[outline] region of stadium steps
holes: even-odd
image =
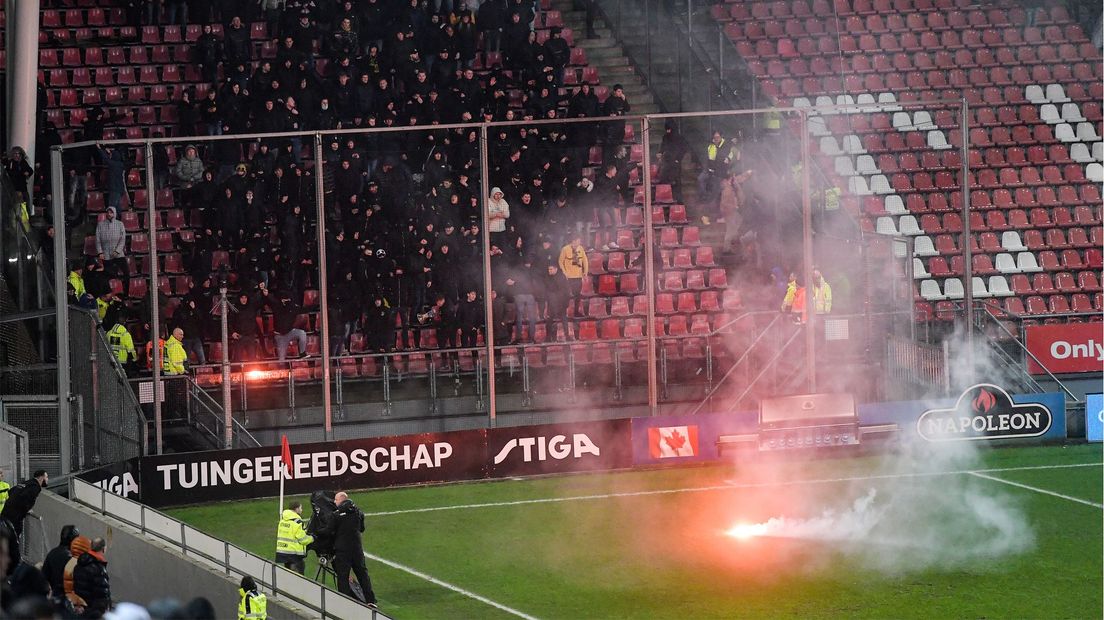
[[[614,84],[621,84],[631,107],[631,114],[646,114],[657,113],[661,111],[654,97],[642,78],[638,75],[624,51],[608,28],[601,27],[602,23],[601,19],[596,19],[595,31],[601,37],[597,39],[586,39],[585,11],[575,11],[572,0],[554,0],[552,8],[560,10],[566,27],[570,28],[576,33],[575,40],[576,47],[586,51],[588,66],[597,68],[602,84],[611,88]]]

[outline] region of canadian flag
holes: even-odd
[[[667,458],[693,456],[698,455],[698,428],[695,424],[687,426],[659,427],[648,428],[649,440],[649,450],[652,458]]]

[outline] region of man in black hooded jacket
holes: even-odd
[[[354,597],[349,581],[350,570],[355,575],[364,593],[365,602],[372,606],[376,605],[376,598],[366,570],[361,536],[364,531],[364,516],[360,509],[349,499],[344,491],[336,493],[335,500],[337,507],[333,514],[334,528],[335,570],[339,592]]]
[[[318,558],[334,556],[334,519],[333,514],[336,509],[336,505],[326,492],[320,490],[312,493],[311,497],[312,515],[305,531],[315,539],[308,547],[314,550]]]
[[[80,533],[75,525],[66,525],[61,528],[59,545],[48,553],[42,565],[42,571],[46,578],[56,599],[61,599],[64,595],[63,579],[65,566],[72,557],[71,553],[70,544]]]

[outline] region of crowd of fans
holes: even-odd
[[[363,329],[368,352],[422,347],[424,330],[432,330],[439,346],[473,346],[483,327],[482,235],[489,233],[496,343],[533,340],[537,322],[548,322],[549,337],[574,337],[570,316],[582,315],[581,284],[588,271],[586,249],[616,249],[616,208],[633,200],[629,181],[634,169],[622,116],[631,108],[619,84],[601,102],[590,83],[560,91],[571,49],[555,27],[543,45],[533,29],[537,6],[532,0],[485,0],[476,7],[462,2],[334,2],[293,0],[261,3],[187,3],[192,21],[229,20],[220,38],[208,25],[194,47],[197,62],[214,84],[198,102],[187,96],[180,104],[181,134],[223,135],[359,128],[417,128],[412,130],[326,137],[321,147],[324,219],[317,222],[315,146],[298,138],[228,139],[188,145],[170,158],[169,145],[156,145],[152,165],[158,188],[172,187],[189,226],[175,241],[191,284],[168,323],[183,330],[184,344],[194,364],[207,361],[202,341],[218,339],[218,317],[212,315],[221,281],[230,281],[232,359],[250,360],[265,356],[269,336],[282,360],[291,341],[304,356],[311,300],[303,292],[318,289],[318,225],[325,227],[331,351],[348,351],[352,332]],[[144,300],[127,300],[134,261],[120,217],[128,206],[125,176],[135,157],[129,149],[107,147],[73,154],[73,170],[104,169],[107,213],[96,229],[95,256],[72,266],[71,292],[90,307],[99,306],[106,328],[129,319],[136,339],[149,338],[138,319],[150,317]],[[451,122],[596,119],[594,122],[495,126],[487,138],[489,231],[481,231],[480,134],[476,128],[433,128]],[[279,45],[275,60],[253,61],[248,22],[263,18]],[[70,176],[66,194],[79,212],[86,184],[82,171]],[[500,53],[502,62],[476,75],[476,58]],[[93,134],[112,118],[93,110]],[[506,322],[508,303],[516,308],[517,326]],[[273,313],[271,324],[256,318],[265,310]],[[111,291],[111,278],[122,281],[122,291]]]
[[[229,617],[229,613],[217,613],[211,602],[201,597],[185,603],[171,599],[154,601],[148,608],[114,600],[112,593],[108,568],[107,543],[103,537],[90,538],[82,534],[74,524],[61,526],[59,543],[45,555],[42,562],[32,563],[23,553],[20,543],[23,538],[25,521],[29,516],[49,478],[44,470],[35,471],[33,477],[13,487],[3,481],[4,470],[0,470],[0,617],[21,620],[41,620],[83,618],[107,618],[111,620],[207,620],[218,617]]]

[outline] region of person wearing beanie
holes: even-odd
[[[64,595],[73,606],[77,613],[82,613],[87,605],[84,599],[77,595],[74,588],[74,572],[77,566],[79,558],[91,549],[91,540],[85,536],[79,535],[70,542],[70,559],[66,564],[63,573],[63,587]]]

